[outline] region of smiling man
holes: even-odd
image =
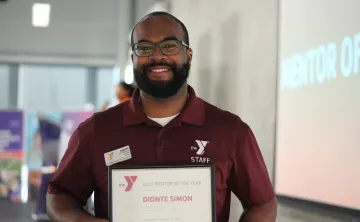
[[[79,126],[72,136],[67,150],[54,177],[50,183],[47,199],[48,214],[54,221],[108,221],[108,177],[106,164],[108,160],[106,154],[123,147],[130,147],[132,158],[115,164],[124,165],[198,164],[214,164],[216,168],[216,217],[218,222],[227,222],[229,218],[231,190],[238,197],[245,209],[240,221],[263,222],[272,222],[276,220],[277,203],[265,164],[255,138],[250,128],[237,116],[209,104],[197,97],[194,90],[187,84],[192,56],[187,29],[178,19],[164,12],[155,12],[144,17],[135,27],[132,34],[132,59],[134,66],[134,76],[139,88],[130,100],[95,115]],[[82,207],[95,190],[95,217],[86,213]]]

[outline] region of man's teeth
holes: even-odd
[[[167,69],[153,69],[150,71],[155,72],[164,72],[169,70]]]

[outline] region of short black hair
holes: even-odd
[[[162,16],[167,16],[171,18],[181,25],[182,29],[184,33],[184,42],[190,47],[189,39],[189,35],[187,29],[183,23],[177,18],[171,14],[163,11],[158,11],[150,13],[145,16],[136,24],[132,30],[131,35],[131,45],[132,47],[134,43],[133,41],[133,37],[134,31],[138,24],[145,19],[149,17]]]
[[[131,85],[132,84],[127,84],[125,81],[121,81],[118,85],[120,87],[122,86],[124,89],[128,91],[130,97],[132,97],[133,93],[135,89],[136,88]]]

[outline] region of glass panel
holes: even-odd
[[[86,79],[87,71],[86,67],[64,66],[54,66],[32,65],[22,65],[20,68],[20,82],[19,86],[20,104],[23,109],[33,111],[48,111],[46,112],[74,109],[83,109],[86,102]]]

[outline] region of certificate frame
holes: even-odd
[[[212,220],[208,222],[216,222],[216,191],[215,170],[215,166],[212,164],[185,165],[184,165],[115,165],[108,166],[108,212],[109,222],[113,222],[113,199],[114,201],[112,187],[113,189],[113,170],[131,170],[140,171],[150,169],[154,170],[179,169],[187,169],[191,168],[195,169],[202,168],[208,168],[209,170],[211,181],[210,180],[211,192],[211,216]]]

